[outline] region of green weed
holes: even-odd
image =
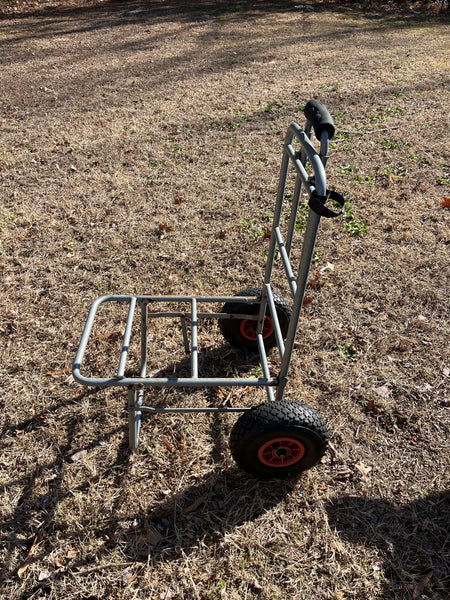
[[[5,229],[9,227],[13,227],[16,221],[16,217],[12,212],[8,212],[6,208],[7,207],[2,206],[1,208],[0,215],[0,227],[1,229]]]
[[[348,173],[357,172],[358,170],[359,169],[355,166],[353,165],[342,165],[339,167],[339,171],[341,175],[347,174]]]
[[[353,237],[360,237],[366,234],[368,230],[368,226],[365,222],[354,219],[350,221],[343,221],[343,227],[347,233]]]
[[[339,344],[338,347],[343,357],[347,359],[348,360],[355,360],[357,356],[358,352],[356,347],[352,344],[348,343],[342,343],[344,344]]]
[[[315,263],[322,262],[324,258],[323,252],[320,250],[314,250],[312,259],[313,263]]]
[[[308,204],[306,203],[301,203],[298,209],[296,221],[295,226],[295,230],[304,232],[306,229],[308,214]]]
[[[356,182],[357,183],[371,186],[375,184],[374,178],[370,176],[366,176],[359,174],[358,174],[355,180]]]
[[[399,165],[389,165],[385,167],[384,171],[385,175],[392,177],[402,178],[407,176],[408,175],[408,171],[405,166]]]
[[[360,237],[366,234],[368,230],[368,225],[363,221],[355,217],[355,213],[349,201],[345,201],[342,217],[342,227],[350,236],[355,237]]]
[[[383,140],[378,142],[376,142],[384,148],[389,149],[395,149],[398,147],[398,143],[390,140]]]
[[[254,218],[243,219],[242,223],[243,233],[247,236],[256,241],[263,238],[268,236],[268,231],[267,227],[259,225]]]

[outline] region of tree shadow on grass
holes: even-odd
[[[185,15],[194,18],[202,18],[206,15],[219,16],[226,14],[252,11],[262,13],[279,12],[285,10],[290,10],[298,6],[288,0],[214,0],[198,0],[194,3],[181,2],[176,0],[73,0],[60,2],[53,5],[46,2],[32,2],[28,0],[7,0],[0,8],[0,18],[23,18],[40,16],[62,16],[94,14],[107,10],[123,10],[128,17],[137,17],[144,11],[150,11],[157,16],[178,17]],[[369,0],[364,3],[348,1],[342,3],[335,0],[326,0],[319,3],[317,10],[329,10],[350,14],[363,8],[366,14],[376,18],[382,15],[386,18],[386,11],[382,9],[380,4]],[[408,6],[401,2],[394,3],[390,2],[389,11],[391,18],[396,18],[400,15],[413,17]],[[423,2],[425,13],[445,12],[446,4],[445,0],[436,0],[432,4]]]
[[[450,572],[448,559],[449,553],[450,491],[445,491],[428,494],[405,505],[398,506],[391,502],[381,499],[367,499],[355,496],[338,496],[331,499],[327,506],[329,526],[343,538],[356,546],[376,546],[385,557],[384,571],[389,581],[389,586],[380,598],[384,600],[419,598],[428,598],[434,600],[449,600],[447,595]]]
[[[79,405],[82,399],[93,395],[95,391],[88,389],[76,397],[60,402],[42,413],[11,426],[3,427],[2,436],[5,443],[10,443],[17,436],[32,435],[38,439],[48,426],[49,419],[61,420],[58,426],[65,441],[58,446],[57,458],[46,461],[35,456],[32,468],[25,468],[19,464],[8,479],[2,481],[2,491],[6,494],[9,490],[20,489],[20,495],[14,499],[15,511],[0,518],[0,535],[3,563],[0,569],[0,580],[10,583],[20,577],[21,569],[24,573],[30,565],[44,561],[50,552],[47,541],[52,540],[59,528],[57,514],[58,507],[63,500],[76,494],[83,494],[99,480],[99,476],[81,477],[79,483],[71,487],[67,482],[68,469],[78,463],[80,470],[87,452],[99,446],[99,438],[87,440],[82,434],[85,427],[85,417],[79,413]],[[113,482],[118,485],[129,469],[127,443],[125,436],[116,451],[111,463],[105,469],[114,473]],[[123,430],[123,426],[104,429],[102,439],[107,440]],[[101,419],[104,408],[99,406],[91,411],[91,419]],[[32,458],[36,442],[34,442],[23,450]],[[48,586],[48,582],[44,582],[36,587],[36,591],[41,591]]]
[[[224,456],[228,453],[221,416],[213,416],[211,429],[212,449],[208,450],[214,466],[197,477],[189,473],[191,485],[167,497],[162,491],[144,512],[124,517],[125,498],[133,480],[133,455],[128,448],[126,417],[126,394],[122,395],[121,409],[124,419],[119,425],[114,417],[111,424],[104,424],[105,404],[100,398],[92,400],[96,390],[88,388],[74,398],[60,402],[41,414],[5,428],[2,432],[8,440],[17,435],[42,436],[49,422],[57,422],[61,435],[56,456],[46,461],[43,455],[36,456],[33,468],[19,468],[4,483],[4,491],[18,489],[21,493],[14,503],[14,511],[0,519],[0,537],[4,543],[3,564],[0,575],[9,587],[16,585],[27,570],[35,572],[24,585],[27,595],[51,593],[56,580],[66,577],[69,569],[81,573],[94,569],[102,557],[109,557],[112,548],[121,547],[127,560],[134,562],[175,558],[200,543],[213,542],[235,527],[259,517],[276,505],[293,489],[295,482],[259,482],[234,468],[224,469]],[[81,557],[68,561],[65,555],[67,548],[78,546],[80,527],[87,532],[92,530],[92,510],[104,513],[95,525],[95,541],[102,546],[91,558]],[[229,363],[229,352],[233,358],[233,369],[245,362],[244,368],[251,368],[254,358],[227,348],[208,350],[200,361],[215,369]],[[86,500],[86,513],[78,514],[76,526],[72,526],[66,512],[71,510],[67,503],[73,498],[75,514],[79,512],[77,498],[88,497],[92,494],[93,501]],[[186,358],[167,367],[179,375],[189,368],[190,358]],[[204,394],[206,403],[216,404],[220,402],[213,387]],[[158,402],[171,405],[176,395],[169,395]],[[83,400],[89,398],[89,412],[79,410]],[[105,498],[100,497],[96,486],[105,486]],[[178,394],[186,392],[188,402],[190,389],[178,390]],[[102,445],[109,454],[100,457]],[[56,564],[48,557],[59,556]],[[32,457],[34,446],[28,450]],[[61,521],[60,510],[65,511]],[[105,501],[109,508],[102,508]]]

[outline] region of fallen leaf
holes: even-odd
[[[423,578],[415,587],[413,594],[413,599],[418,599],[423,593],[425,589],[434,575],[435,574],[435,570],[433,569],[427,573]]]
[[[382,409],[377,406],[376,407],[375,400],[373,399],[369,401],[366,407],[366,411],[371,412],[375,414],[380,414],[378,413],[382,412]]]
[[[163,223],[159,224],[159,230],[164,231],[173,231],[173,227],[169,225],[166,223]]]
[[[149,544],[149,545],[154,546],[158,545],[164,538],[164,536],[158,532],[155,528],[150,526],[147,530],[147,540]]]
[[[61,568],[63,567],[65,563],[64,562],[60,557],[56,557],[54,560],[54,563],[57,568]]]
[[[311,297],[305,296],[303,299],[303,305],[307,305],[312,303],[313,302],[313,298]]]
[[[38,580],[41,581],[48,579],[51,577],[51,573],[48,570],[44,569],[39,573]]]
[[[91,346],[95,343],[102,340],[110,338],[118,338],[122,336],[122,332],[120,331],[114,331],[106,334],[102,334],[97,336],[89,343],[87,347]]]
[[[137,547],[140,549],[144,548],[147,544],[148,543],[147,536],[143,534],[140,534],[137,539],[136,542]]]
[[[450,197],[444,197],[442,203],[441,203],[443,207],[450,207]]]
[[[127,569],[123,574],[122,579],[123,586],[126,586],[133,582],[137,577],[137,573],[133,573],[131,569]]]
[[[66,558],[71,559],[73,559],[77,557],[78,551],[73,548],[70,548],[67,553]]]
[[[82,459],[86,454],[86,450],[81,450],[77,452],[70,456],[70,460],[73,462],[76,462]]]
[[[19,577],[22,577],[24,573],[25,573],[29,566],[29,563],[26,563],[19,568],[17,573]]]
[[[64,373],[69,373],[71,372],[71,368],[63,368],[65,369],[60,369],[46,372],[46,375],[52,376],[66,374]]]
[[[390,390],[388,386],[386,384],[375,389],[375,392],[380,396],[384,398],[388,398],[390,395]]]
[[[193,502],[193,503],[183,509],[183,514],[188,514],[194,511],[206,502],[207,498],[206,496],[202,496],[198,498]]]
[[[332,271],[334,271],[334,265],[331,263],[327,262],[325,266],[320,269],[320,273],[322,273],[322,274],[329,270]]]
[[[360,472],[362,476],[362,480],[366,483],[367,483],[371,480],[368,476],[372,469],[372,467],[367,467],[361,462],[355,465],[356,469]]]
[[[320,278],[320,273],[316,273],[315,277],[311,280],[309,284],[310,286],[318,288],[321,287],[322,283],[323,283],[321,277]]]
[[[21,577],[26,571],[30,565],[32,561],[31,559],[36,553],[36,551],[42,542],[38,540],[38,536],[36,535],[33,540],[32,545],[29,551],[25,560],[25,562],[18,570],[18,576]]]
[[[161,441],[170,452],[173,453],[175,452],[175,448],[174,446],[165,436],[161,436]]]

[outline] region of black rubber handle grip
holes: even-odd
[[[327,131],[330,139],[332,139],[335,132],[335,128],[333,120],[327,108],[323,104],[316,100],[310,100],[306,105],[304,111],[306,118],[312,125],[317,139],[320,140],[323,131]]]

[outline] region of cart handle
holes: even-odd
[[[330,139],[332,139],[335,132],[335,128],[333,120],[326,106],[318,101],[313,99],[306,104],[304,111],[306,118],[312,125],[317,139],[320,140],[323,131],[327,131]]]

